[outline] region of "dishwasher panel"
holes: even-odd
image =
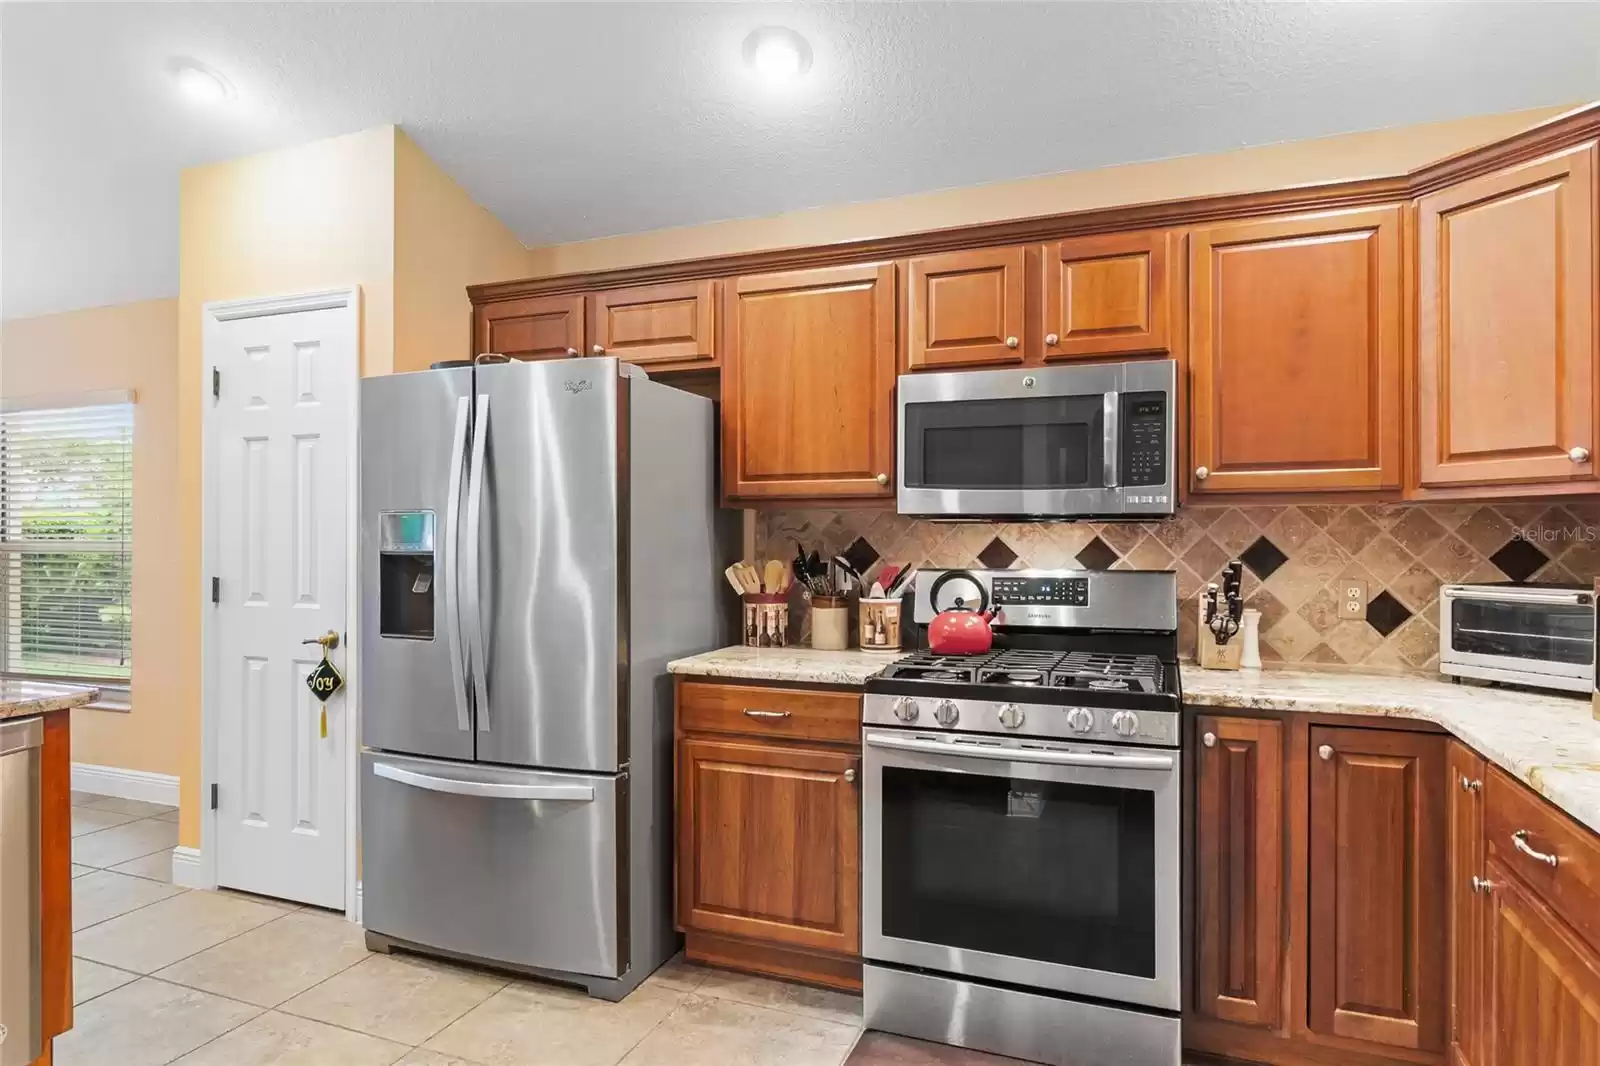
[[[43,719],[38,717],[0,722],[0,1066],[26,1066],[42,1054],[41,849],[41,753],[43,738]]]

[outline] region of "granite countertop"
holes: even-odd
[[[7,679],[0,679],[0,720],[33,715],[84,705],[99,699],[100,693],[96,688]]]
[[[1438,725],[1594,831],[1600,834],[1600,721],[1594,720],[1590,700],[1579,697],[1451,683],[1431,678],[1285,670],[1245,671],[1213,671],[1185,665],[1181,674],[1185,704],[1192,706],[1309,712],[1418,719]]]
[[[737,645],[673,661],[668,664],[668,671],[677,675],[821,684],[860,685],[902,656],[904,652],[823,651],[804,646],[784,648],[755,648]]]

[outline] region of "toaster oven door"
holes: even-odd
[[[1595,613],[1592,594],[1580,590],[1548,588],[1446,588],[1441,591],[1440,663],[1451,671],[1471,676],[1539,683],[1541,679],[1561,687],[1588,689],[1594,677],[1595,649]]]

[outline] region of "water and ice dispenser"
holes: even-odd
[[[381,637],[432,640],[435,632],[434,613],[436,544],[434,511],[383,512],[380,516],[380,595],[379,628]]]

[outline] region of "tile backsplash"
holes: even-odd
[[[1246,606],[1261,610],[1261,657],[1270,662],[1356,666],[1387,671],[1433,673],[1438,661],[1437,598],[1441,583],[1518,580],[1587,582],[1600,572],[1600,498],[1565,503],[1300,505],[1284,506],[1189,505],[1169,519],[1135,523],[948,523],[913,520],[879,509],[770,511],[757,514],[757,555],[792,559],[797,540],[827,556],[849,552],[855,559],[940,567],[1174,569],[1178,576],[1181,653],[1192,658],[1196,636],[1195,597],[1234,558],[1244,561]],[[1338,617],[1338,585],[1344,577],[1367,581],[1369,602],[1365,621]]]

